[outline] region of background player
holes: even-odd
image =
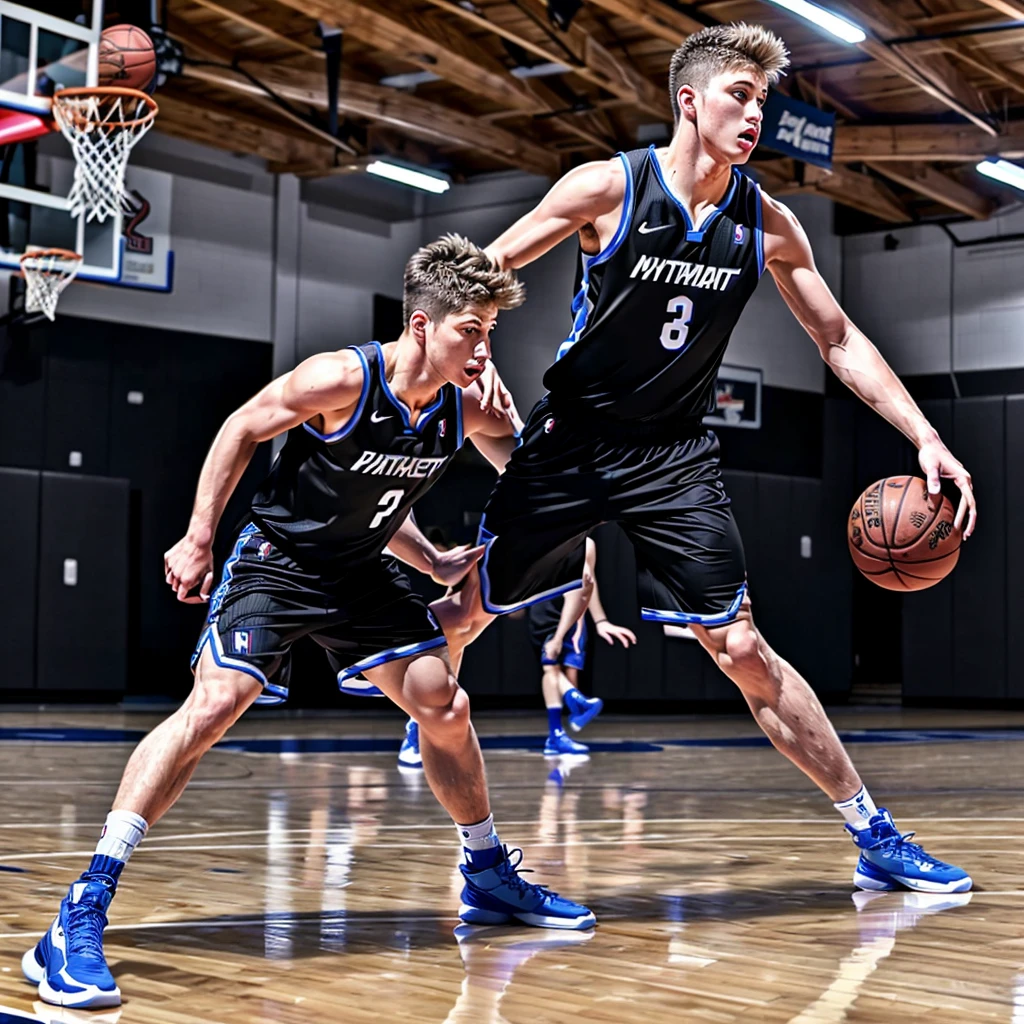
[[[576,232],[582,248],[582,283],[573,303],[574,325],[543,381],[549,392],[531,412],[522,439],[486,508],[480,536],[489,544],[480,566],[484,611],[500,614],[577,585],[583,563],[583,537],[600,521],[617,520],[636,550],[644,619],[686,624],[739,689],[771,742],[831,797],[861,852],[853,881],[862,888],[965,892],[973,884],[965,871],[931,858],[897,831],[888,812],[875,806],[809,684],[767,644],[753,622],[742,545],[720,475],[717,438],[701,424],[714,396],[715,379],[732,330],[765,268],[829,366],[851,390],[914,443],[931,494],[938,495],[941,477],[951,478],[963,493],[955,522],[969,538],[977,515],[970,479],[874,346],[843,312],[817,270],[807,238],[796,217],[739,171],[758,141],[767,89],[789,62],[783,41],[763,27],[738,24],[708,28],[689,37],[671,59],[669,85],[677,122],[669,147],[636,151],[574,169],[488,249],[504,268],[521,268]]]
[[[512,422],[485,414],[477,401],[462,402],[462,387],[479,399],[477,380],[490,354],[489,339],[498,311],[519,305],[525,295],[513,272],[496,270],[481,250],[457,236],[447,236],[415,252],[405,268],[404,330],[398,341],[316,355],[273,382],[228,418],[218,434],[201,471],[189,532],[165,555],[166,580],[183,601],[196,585],[205,601],[212,581],[214,535],[224,508],[259,443],[287,432],[287,441],[251,505],[252,522],[241,531],[217,588],[193,663],[196,683],[182,707],[143,739],[130,758],[89,868],[71,887],[48,933],[23,957],[23,970],[48,1003],[84,1007],[118,1005],[121,995],[103,956],[102,934],[117,882],[136,845],[178,799],[202,756],[261,694],[275,702],[287,697],[290,647],[308,635],[325,649],[341,680],[359,671],[421,724],[425,777],[457,826],[466,854],[460,918],[467,923],[494,924],[516,920],[541,927],[591,928],[595,918],[587,909],[523,880],[494,830],[482,757],[469,716],[469,703],[450,668],[441,627],[392,560],[381,555],[414,501],[434,483],[467,434],[500,468],[515,442]]]
[[[589,748],[567,736],[562,724],[563,706],[568,715],[570,728],[577,733],[602,712],[603,702],[599,697],[589,698],[579,691],[580,672],[585,668],[589,638],[586,613],[571,621],[576,608],[562,598],[533,604],[528,609],[531,640],[540,658],[542,669],[542,689],[548,720],[549,731],[544,750],[545,756],[588,754]],[[610,622],[601,603],[595,574],[587,610],[592,618],[595,632],[608,644],[619,642],[626,648],[637,642],[632,630]],[[591,572],[595,572],[597,547],[592,537],[586,539],[586,562]]]

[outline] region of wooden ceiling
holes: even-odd
[[[742,20],[766,24],[784,36],[794,64],[780,88],[839,115],[832,174],[757,150],[755,168],[772,193],[815,192],[890,224],[959,214],[981,219],[1013,199],[1012,193],[977,174],[973,165],[986,154],[1024,158],[1024,0],[827,0],[827,6],[863,26],[869,37],[858,46],[846,46],[765,0],[585,0],[565,32],[552,25],[545,0],[165,0],[167,31],[185,48],[185,71],[160,90],[159,130],[219,148],[261,156],[273,170],[311,176],[357,172],[374,155],[388,155],[463,178],[509,167],[553,177],[576,164],[637,146],[673,121],[666,83],[668,58],[683,37],[707,24]],[[327,78],[318,21],[343,30],[338,137],[326,132]],[[542,65],[561,65],[547,75]]]

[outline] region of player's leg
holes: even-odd
[[[108,909],[125,865],[149,827],[162,817],[180,796],[200,759],[261,693],[262,683],[240,671],[217,666],[208,647],[199,661],[194,688],[182,706],[141,741],[128,761],[115,799],[89,867],[71,887],[48,931],[22,959],[25,977],[38,984],[40,997],[47,1003],[80,1008],[114,1006],[121,1002],[120,990],[110,972],[103,953],[102,937]]]
[[[587,697],[578,688],[579,674],[585,668],[589,635],[585,616],[580,618],[575,629],[566,639],[562,659],[563,677],[560,683],[561,695],[569,716],[569,725],[571,730],[578,733],[603,711],[603,700],[598,697]]]
[[[774,745],[826,793],[843,816],[862,854],[854,882],[865,888],[893,888],[899,885],[930,891],[965,891],[972,880],[961,870],[934,860],[899,834],[886,811],[877,809],[808,682],[769,647],[754,625],[747,593],[743,546],[718,470],[716,439],[705,437],[665,447],[660,474],[647,476],[634,488],[624,487],[617,513],[636,553],[643,619],[666,623],[687,624],[743,694],[757,722]]]
[[[543,752],[546,757],[569,755],[586,756],[590,750],[585,744],[577,742],[567,735],[563,726],[564,694],[572,688],[562,669],[560,661],[550,662],[542,652],[541,658],[542,674],[542,688],[548,723],[548,733]]]
[[[465,863],[460,867],[465,879],[459,916],[465,923],[498,924],[514,921],[548,928],[587,929],[595,923],[594,915],[584,907],[525,880],[517,873],[522,851],[508,851],[499,840],[491,812],[484,763],[470,715],[469,698],[459,686],[443,647],[362,669],[369,679],[418,723],[425,778],[439,802],[451,816],[464,847]]]

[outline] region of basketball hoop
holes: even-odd
[[[21,269],[26,282],[25,313],[41,312],[53,322],[59,296],[76,275],[82,262],[81,254],[63,249],[37,249],[25,253],[20,258]]]
[[[90,87],[58,90],[53,97],[52,110],[55,121],[72,148],[77,163],[70,197],[72,216],[85,212],[87,221],[104,221],[107,217],[121,215],[125,189],[125,170],[131,150],[152,125],[159,108],[153,99],[139,90],[117,87]]]

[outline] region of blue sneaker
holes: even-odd
[[[398,767],[416,770],[422,770],[423,766],[422,757],[420,753],[418,733],[418,724],[410,718],[405,727],[405,736],[398,755]]]
[[[560,730],[557,732],[549,735],[544,746],[544,756],[551,756],[574,755],[580,756],[589,754],[589,747],[572,739],[564,732]]]
[[[854,876],[854,884],[861,889],[879,891],[905,888],[920,892],[955,893],[968,892],[972,887],[972,878],[961,869],[931,857],[918,845],[908,841],[915,833],[901,834],[895,826],[891,814],[881,807],[871,818],[867,829],[857,830],[846,824],[861,852]]]
[[[106,911],[114,893],[114,883],[95,877],[89,880],[80,880],[73,883],[50,928],[33,949],[25,953],[22,959],[22,970],[28,980],[37,984],[40,998],[47,1003],[66,1007],[93,1008],[121,1005],[121,993],[108,968],[103,952],[102,935],[107,922]]]
[[[597,697],[591,698],[586,697],[578,691],[568,691],[565,696],[566,705],[569,712],[569,726],[575,732],[581,731],[586,725],[600,714],[603,708],[603,700]]]
[[[596,917],[588,908],[570,901],[539,885],[529,883],[517,873],[522,860],[522,850],[502,848],[504,859],[493,867],[473,872],[467,865],[459,865],[466,882],[461,895],[460,920],[467,924],[491,925],[508,923],[514,920],[532,926],[573,930],[583,930],[594,927]]]

